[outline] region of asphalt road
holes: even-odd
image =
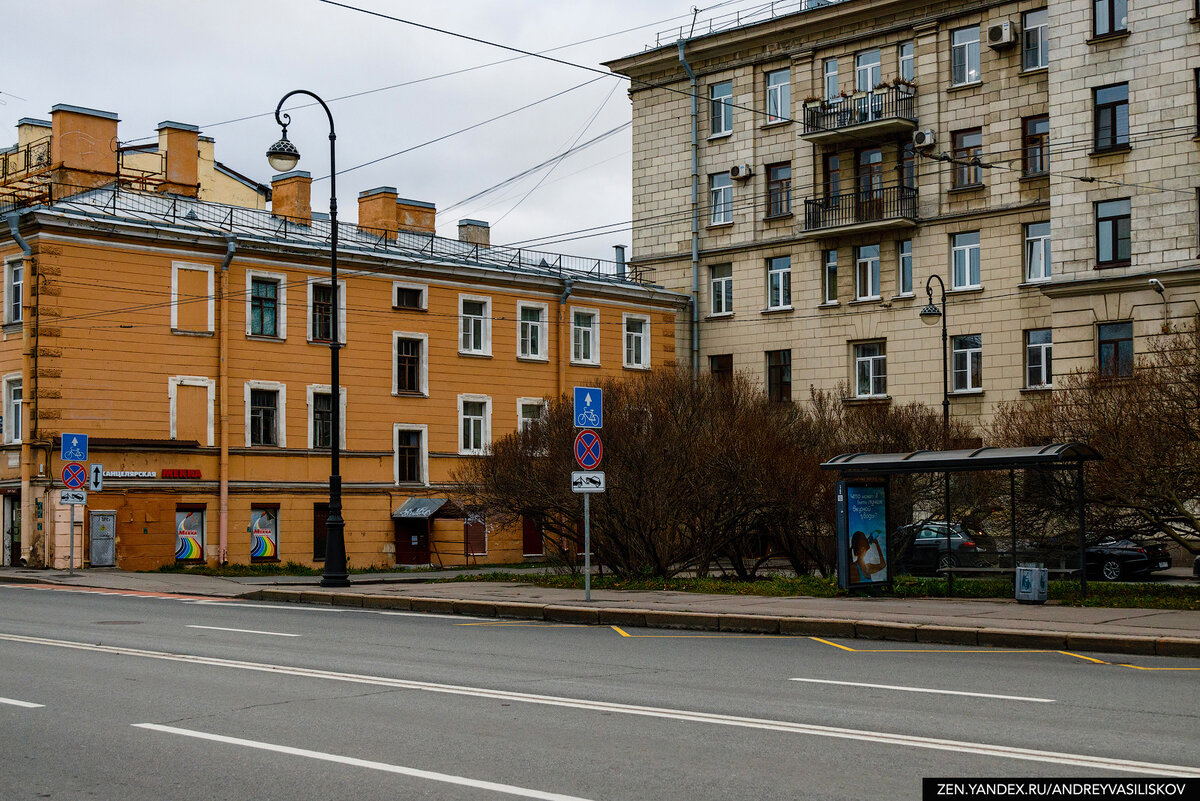
[[[573,799],[660,801],[711,799],[919,799],[921,777],[1043,777],[1200,776],[1200,661],[926,646],[899,651],[882,644],[491,621],[410,613],[137,596],[0,585],[0,799],[110,799],[114,801],[197,799]]]

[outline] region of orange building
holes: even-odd
[[[339,227],[339,287],[329,286],[329,220],[309,209],[310,176],[300,171],[274,177],[272,211],[206,200],[201,140],[195,127],[172,123],[163,169],[124,176],[116,154],[117,116],[77,107],[54,107],[48,159],[8,168],[0,185],[3,333],[0,348],[4,461],[0,462],[5,560],[66,567],[74,538],[75,564],[144,569],[178,561],[319,563],[323,559],[332,404],[329,383],[330,342],[341,342],[343,504],[349,565],[509,563],[542,553],[541,533],[529,526],[507,531],[454,502],[451,475],[458,461],[485,453],[491,441],[539,415],[545,400],[606,377],[625,375],[675,361],[674,321],[687,298],[648,283],[621,264],[488,245],[488,224],[464,219],[458,241],[436,237],[432,204],[400,199],[390,186],[359,193],[359,224]],[[69,507],[60,504],[62,436],[72,433],[90,436],[89,464],[103,464],[103,488],[77,507],[72,533]]]

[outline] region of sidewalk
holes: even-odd
[[[91,569],[68,576],[67,571],[0,568],[0,581],[118,590],[392,609],[587,624],[858,639],[1152,655],[1200,657],[1200,611],[1088,608],[1052,605],[1023,605],[1004,600],[769,597],[701,594],[669,591],[594,591],[589,604],[580,590],[545,588],[517,582],[424,583],[432,579],[461,575],[466,571],[354,574],[351,588],[327,589],[319,586],[319,577],[265,577],[223,578],[167,573],[133,573],[107,569]]]

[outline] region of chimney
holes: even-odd
[[[295,170],[289,172],[275,175],[272,179],[272,215],[287,218],[305,225],[311,224],[312,217],[311,206],[311,177],[310,172]]]
[[[384,235],[389,239],[395,240],[398,228],[398,216],[397,191],[395,187],[383,186],[359,192],[358,205],[358,222],[359,228],[374,236]]]
[[[58,104],[51,108],[51,163],[59,166],[55,178],[56,198],[112,183],[118,172],[117,133],[118,117],[115,113],[63,104]]]
[[[436,204],[403,198],[397,198],[396,203],[397,226],[399,231],[431,235],[435,235]]]
[[[620,278],[625,278],[626,274],[625,245],[614,245],[614,259],[616,263],[616,275]]]
[[[197,198],[198,190],[199,127],[193,125],[171,121],[159,122],[157,129],[159,137],[159,152],[165,154],[165,180],[157,191]]]
[[[50,121],[31,118],[22,118],[17,121],[18,141],[18,146],[23,147],[35,141],[41,140],[52,135],[52,125]]]
[[[490,247],[490,228],[487,222],[469,219],[461,219],[458,224],[458,237],[460,241],[485,247]]]

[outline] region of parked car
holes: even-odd
[[[1112,582],[1131,577],[1144,577],[1155,571],[1164,570],[1170,567],[1170,555],[1163,546],[1156,544],[1141,544],[1130,539],[1107,538],[1085,548],[1086,565],[1089,576],[1096,576]]]
[[[932,574],[945,567],[969,567],[992,566],[995,562],[995,548],[991,537],[983,532],[968,530],[960,524],[952,524],[950,528],[950,551],[946,551],[946,524],[940,521],[933,521],[918,525],[904,526],[897,530],[894,540],[900,564],[910,572]]]

